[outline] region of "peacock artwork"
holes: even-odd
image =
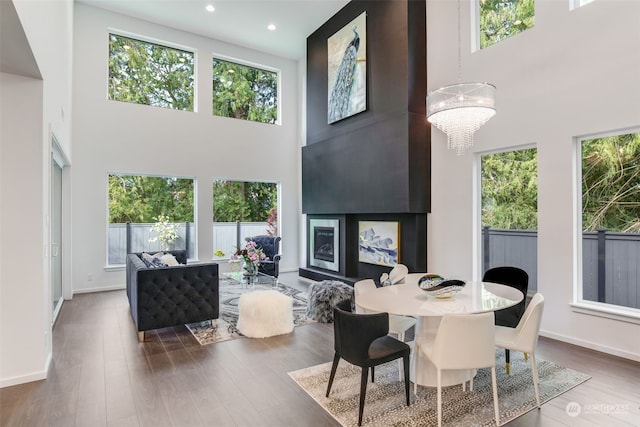
[[[327,42],[328,50],[328,122],[330,124],[366,110],[366,12],[363,13],[330,37]]]

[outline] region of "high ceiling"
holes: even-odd
[[[345,5],[349,0],[75,0],[79,2],[98,7],[210,38],[235,44],[293,59],[300,59],[305,56],[306,38]],[[211,13],[204,9],[209,3],[216,9]],[[266,29],[270,23],[278,27],[273,31]]]

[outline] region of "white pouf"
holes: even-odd
[[[238,330],[246,337],[257,338],[263,338],[292,332],[294,328],[293,303],[292,298],[274,290],[266,290],[262,291],[256,291],[243,294],[239,298],[238,309],[239,315],[237,325]]]

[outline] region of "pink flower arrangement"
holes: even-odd
[[[250,240],[245,246],[245,248],[237,250],[235,254],[231,258],[235,260],[241,259],[247,264],[252,264],[257,267],[261,261],[268,259],[263,252],[261,248],[257,246],[256,242]]]

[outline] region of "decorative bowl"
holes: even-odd
[[[442,277],[436,274],[427,274],[418,280],[418,286],[429,295],[438,298],[450,298],[465,287],[465,282],[460,280],[446,280]]]

